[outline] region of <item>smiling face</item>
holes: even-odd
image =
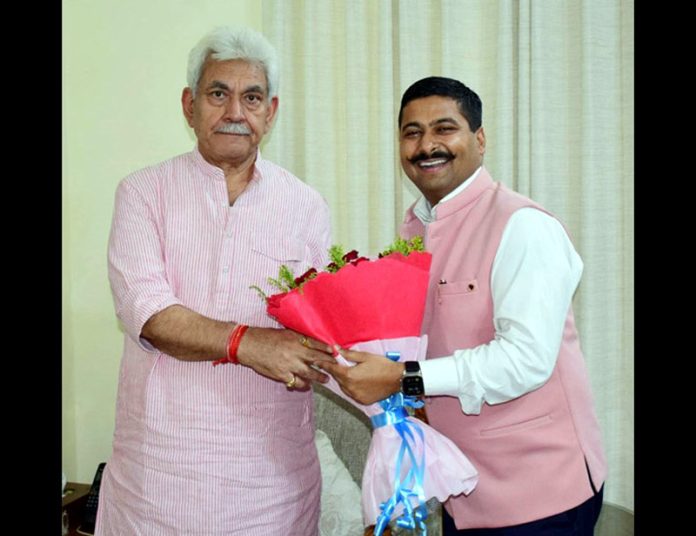
[[[429,96],[410,101],[403,109],[400,131],[400,159],[404,171],[425,197],[433,206],[467,179],[482,163],[485,150],[485,134],[482,126],[475,132],[471,131],[468,120],[461,114],[456,101],[452,98],[439,96]]]
[[[198,140],[198,148],[202,156],[210,163],[222,168],[242,166],[254,161],[259,143],[270,127],[278,105],[277,97],[268,99],[268,85],[263,68],[259,65],[240,60],[217,61],[209,59],[204,64],[195,98],[190,88],[185,88],[182,97],[183,111],[189,125],[193,128]]]

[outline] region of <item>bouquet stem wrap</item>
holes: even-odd
[[[377,519],[374,532],[375,536],[381,536],[397,506],[403,507],[404,512],[396,522],[399,526],[413,530],[420,528],[423,536],[427,536],[427,528],[425,524],[427,514],[424,486],[425,452],[418,459],[416,455],[417,445],[424,443],[424,433],[418,424],[408,420],[409,414],[405,407],[419,408],[423,407],[424,403],[411,396],[406,396],[401,393],[396,393],[378,403],[384,412],[371,417],[372,426],[376,429],[385,426],[393,426],[401,438],[401,444],[397,459],[394,473],[395,477],[395,483],[394,492],[388,501],[380,504],[381,512]],[[404,456],[407,456],[411,466],[403,481],[400,478]],[[391,359],[398,359],[399,355],[394,356],[391,352],[386,355]],[[411,499],[418,500],[414,508]]]
[[[406,407],[422,407],[423,402],[397,393],[380,402],[368,405],[360,404],[344,394],[335,380],[331,378],[326,387],[355,406],[368,416],[373,424],[373,432],[361,484],[363,521],[366,526],[375,525],[375,536],[380,536],[387,524],[393,520],[401,527],[425,529],[426,509],[424,503],[435,496],[442,503],[450,496],[471,493],[478,481],[478,473],[469,460],[453,442],[425,423],[410,415]],[[399,354],[398,361],[423,360],[427,349],[427,336],[368,341],[352,345],[351,350],[386,356],[387,352]],[[355,365],[339,355],[335,358],[340,365],[351,366]]]

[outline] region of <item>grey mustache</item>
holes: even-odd
[[[216,132],[221,133],[247,135],[252,133],[248,126],[242,123],[226,123],[216,129]]]

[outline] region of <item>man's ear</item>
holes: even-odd
[[[266,117],[265,124],[265,134],[269,131],[272,125],[275,116],[277,112],[279,101],[277,95],[271,99],[270,103]]]
[[[483,127],[481,126],[476,133],[476,138],[478,143],[479,149],[479,154],[483,155],[485,153],[486,143],[485,133]]]
[[[190,127],[193,127],[193,117],[194,99],[192,90],[188,87],[183,89],[181,98],[182,108],[185,117]]]

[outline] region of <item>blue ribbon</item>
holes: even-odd
[[[395,425],[404,421],[409,415],[404,407],[397,408],[392,411],[385,412],[371,417],[370,419],[374,429],[384,426]]]
[[[401,393],[396,393],[378,403],[385,412],[371,417],[371,421],[375,429],[384,426],[394,426],[402,440],[397,459],[395,470],[394,492],[388,500],[380,504],[381,513],[376,520],[374,535],[381,536],[387,526],[396,507],[401,504],[404,510],[402,514],[396,521],[399,527],[415,530],[420,527],[422,536],[427,536],[427,529],[425,523],[427,515],[423,485],[425,465],[424,433],[416,421],[406,419],[409,415],[405,407],[419,408],[424,406],[422,401],[410,396],[406,396]],[[411,466],[402,482],[401,478],[401,470],[404,456],[408,456]],[[397,352],[387,352],[387,358],[397,361],[401,355]],[[419,440],[422,454],[420,460],[416,459],[415,449]],[[417,500],[416,507],[412,503],[413,498]]]

